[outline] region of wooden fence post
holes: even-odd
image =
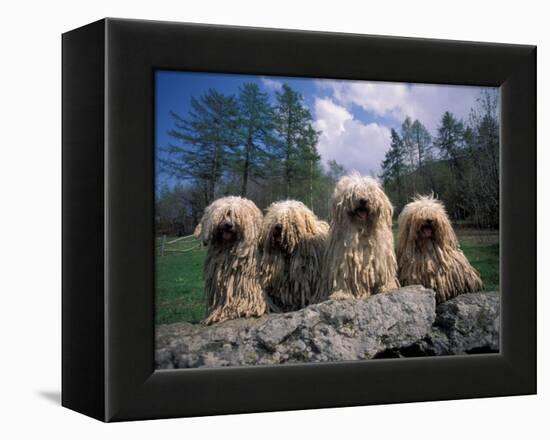
[[[161,256],[164,256],[165,244],[166,239],[166,235],[163,234],[162,239],[160,253]]]

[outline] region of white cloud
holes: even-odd
[[[347,106],[354,104],[363,108],[364,110],[372,112],[379,116],[385,116],[389,114],[396,117],[401,118],[404,110],[403,106],[407,104],[405,100],[407,93],[407,86],[403,84],[377,83],[367,82],[346,82],[340,81],[334,82],[330,81],[327,86],[332,89],[334,98],[340,103]]]
[[[344,165],[349,170],[356,170],[364,174],[379,173],[382,160],[390,145],[390,127],[400,125],[407,116],[420,120],[434,136],[444,111],[451,111],[457,118],[467,119],[470,111],[483,87],[356,81],[316,80],[318,88],[329,91],[329,97],[316,97],[314,105],[315,127],[322,132],[318,147],[324,162],[333,159]],[[359,109],[363,110],[367,115],[362,114]]]
[[[265,87],[272,90],[279,90],[283,87],[283,83],[277,80],[275,80],[267,78],[262,77],[261,80]]]
[[[414,119],[418,119],[434,134],[444,112],[448,110],[460,118],[467,118],[470,110],[480,92],[481,87],[442,85],[394,83],[382,82],[319,80],[317,84],[322,88],[331,90],[334,101],[350,110],[354,105],[379,117],[390,117],[400,124],[407,115]]]
[[[374,123],[366,124],[358,120],[345,108],[336,104],[331,98],[316,98],[314,103],[315,129],[322,131],[318,145],[318,149],[325,164],[329,160],[335,160],[346,167],[348,171],[356,170],[363,174],[378,174],[380,170],[380,165],[390,144],[390,131],[387,127]]]
[[[330,99],[322,99],[316,98],[314,110],[317,117],[316,124],[318,130],[322,130],[325,136],[330,139],[341,134],[345,131],[345,122],[353,119],[352,114],[348,112],[345,108],[337,105]]]

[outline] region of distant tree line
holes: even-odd
[[[189,233],[199,220],[204,208],[216,198],[226,195],[239,195],[252,199],[260,208],[264,208],[274,201],[291,198],[301,200],[321,217],[326,218],[328,214],[328,201],[335,181],[347,171],[335,161],[329,162],[327,167],[323,166],[317,148],[320,133],[313,128],[312,116],[301,95],[286,84],[276,93],[273,105],[267,95],[256,83],[244,83],[236,95],[226,95],[212,88],[202,96],[191,98],[190,109],[185,116],[171,111],[174,125],[169,134],[171,141],[163,150],[159,163],[160,171],[176,178],[179,183],[172,188],[162,187],[157,195],[157,228],[170,233]]]
[[[160,172],[173,177],[177,184],[158,188],[156,196],[156,222],[159,233],[189,235],[202,216],[203,209],[216,198],[227,195],[240,195],[251,199],[262,209],[275,201],[290,198],[301,200],[323,219],[329,219],[329,199],[336,181],[348,171],[335,160],[322,164],[317,145],[321,133],[314,129],[312,116],[301,95],[286,84],[276,92],[273,101],[256,83],[244,83],[235,95],[225,94],[213,89],[198,97],[191,98],[190,109],[185,116],[172,111],[173,127],[169,132],[170,143],[162,148],[158,163]],[[398,215],[404,205],[416,194],[433,193],[444,202],[451,219],[484,228],[497,228],[499,223],[499,132],[498,95],[496,91],[483,91],[466,120],[458,120],[450,111],[443,114],[436,132],[433,136],[421,121],[407,117],[398,129],[392,129],[390,146],[381,165],[380,177]]]
[[[451,112],[445,112],[440,121],[436,136],[432,137],[424,125],[418,120],[413,121],[407,117],[402,124],[399,130],[391,129],[391,145],[383,160],[381,176],[385,190],[396,207],[397,214],[414,194],[424,194],[432,192],[445,203],[448,213],[453,220],[465,221],[478,227],[495,228],[499,226],[499,131],[498,98],[497,92],[487,90],[482,92],[466,121],[457,119]]]

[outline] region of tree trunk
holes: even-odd
[[[290,167],[290,153],[288,149],[285,158],[285,192],[284,194],[286,200],[290,197],[290,174],[291,176]]]
[[[285,169],[285,199],[288,199],[290,196],[290,166],[291,144],[291,125],[292,115],[290,109],[289,110],[287,121],[287,133],[286,146]]]
[[[242,197],[246,197],[249,172],[250,162],[250,154],[252,147],[252,141],[249,135],[247,142],[247,145],[245,151],[245,161],[243,171],[241,194]]]
[[[217,178],[217,174],[219,169],[220,152],[220,148],[218,145],[215,150],[215,155],[213,160],[212,169],[212,173],[209,180],[209,188],[208,199],[207,204],[210,204],[214,200],[215,194],[215,186]]]
[[[310,208],[313,212],[314,211],[313,206],[313,160],[310,160],[310,164],[309,183],[309,202]]]

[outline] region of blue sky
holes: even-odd
[[[261,86],[275,103],[275,93],[285,83],[302,94],[314,120],[314,127],[322,132],[318,147],[323,162],[333,159],[344,165],[349,171],[355,170],[365,174],[377,175],[380,171],[380,164],[390,144],[390,129],[399,127],[406,116],[420,120],[434,136],[440,119],[444,111],[450,111],[459,118],[466,119],[483,87],[416,84],[283,77],[166,71],[156,71],[156,106],[156,128],[155,137],[157,152],[171,141],[168,133],[174,122],[169,112],[173,111],[184,117],[189,110],[191,97],[203,95],[210,87],[226,94],[236,94],[243,83],[252,82]],[[169,177],[160,175],[161,181],[170,181]]]

